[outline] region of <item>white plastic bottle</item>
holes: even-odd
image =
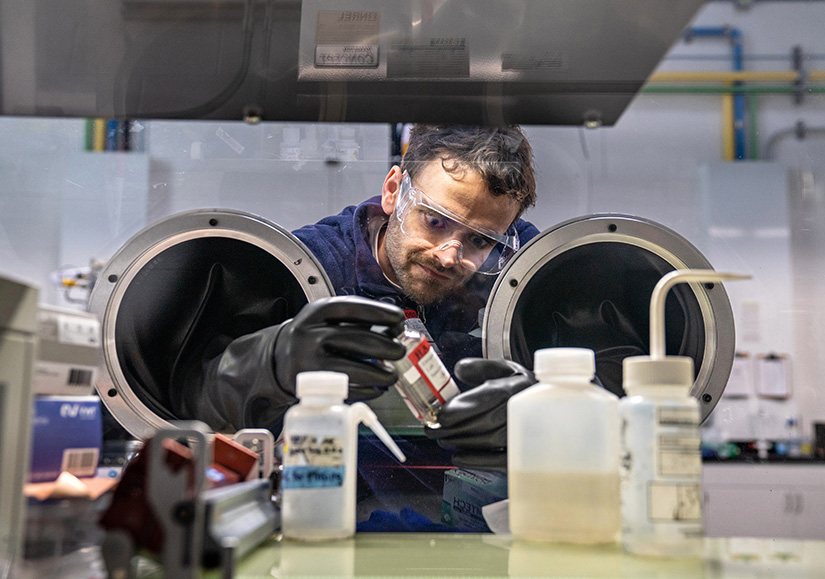
[[[539,383],[511,397],[508,406],[508,480],[510,529],[515,538],[536,541],[555,541],[588,544],[617,542],[620,528],[619,453],[619,430],[618,397],[593,384],[595,365],[593,350],[577,348],[550,348],[535,352],[534,371]]]
[[[798,421],[796,417],[789,417],[786,423],[787,429],[787,456],[797,458],[802,455],[801,448],[801,440],[799,432]]]
[[[342,127],[340,130],[340,139],[337,144],[338,159],[343,162],[350,161],[354,161],[359,159],[359,155],[360,147],[356,140],[356,132],[354,127]]]
[[[300,138],[300,128],[288,126],[283,128],[282,141],[280,145],[280,159],[293,161],[301,159],[301,154],[302,152]]]
[[[628,395],[620,401],[622,425],[622,545],[627,552],[655,556],[701,556],[703,545],[700,436],[700,412],[698,402],[689,392],[694,380],[693,360],[689,357],[665,355],[664,334],[664,305],[667,292],[672,285],[684,281],[704,282],[743,278],[732,274],[723,274],[710,270],[676,270],[663,277],[654,289],[650,309],[650,331],[651,355],[626,358],[623,362],[623,387]]]
[[[623,445],[622,543],[626,551],[639,554],[667,556],[694,556],[701,553],[703,532],[701,505],[700,413],[697,401],[688,394],[694,379],[693,360],[687,357],[669,356],[664,360],[655,362],[634,357],[625,360],[623,385],[627,395],[620,404],[623,427],[622,441]]]
[[[358,424],[362,422],[369,426],[401,462],[405,460],[404,455],[387,433],[371,409],[363,403],[347,405],[343,402],[348,392],[348,376],[342,372],[301,372],[296,378],[296,394],[300,402],[286,412],[284,425],[283,474],[281,483],[282,499],[282,531],[285,538],[303,540],[327,540],[351,537],[355,531],[355,514]]]

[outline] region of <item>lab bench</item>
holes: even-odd
[[[318,543],[296,542],[274,536],[236,563],[233,569],[215,569],[202,572],[202,579],[235,579],[349,577],[507,577],[654,578],[707,579],[733,577],[744,579],[825,578],[825,542],[758,538],[706,538],[704,556],[692,558],[656,558],[625,554],[619,545],[585,546],[518,542],[505,535],[450,533],[358,533],[351,539]],[[97,547],[78,551],[64,558],[37,562],[27,561],[16,579],[102,579],[106,574]],[[139,579],[162,579],[164,575],[156,561],[140,557],[134,566],[135,574]]]
[[[825,542],[727,538],[707,539],[704,557],[688,558],[652,558],[625,554],[619,545],[593,546],[523,543],[505,535],[445,533],[358,533],[353,539],[315,544],[289,541],[274,538],[262,545],[237,565],[234,576],[238,579],[258,579],[264,577],[526,577],[681,577],[825,577]],[[223,576],[217,571],[205,575],[209,578],[218,579]]]

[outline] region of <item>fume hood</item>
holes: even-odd
[[[701,4],[702,0],[577,0],[420,0],[388,3],[377,0],[210,0],[195,4],[178,0],[122,0],[119,4],[97,0],[79,0],[70,6],[49,0],[4,0],[0,6],[0,71],[0,115],[248,120],[253,121],[439,122],[489,124],[613,125]]]

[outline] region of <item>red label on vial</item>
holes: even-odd
[[[420,362],[423,357],[430,351],[430,346],[429,342],[424,338],[421,343],[411,352],[408,357],[411,362],[416,365]]]
[[[428,341],[422,337],[421,343],[411,352],[406,356],[409,360],[418,371],[421,378],[427,385],[435,397],[442,404],[446,403],[440,392],[444,385],[439,388],[434,385],[431,378],[437,377],[435,375],[431,376],[429,372],[437,372],[438,366],[434,369],[432,366],[432,359],[426,364],[429,368],[421,366],[422,361],[430,354],[433,359],[438,360],[431,352],[431,347]],[[451,379],[447,373],[447,382]]]

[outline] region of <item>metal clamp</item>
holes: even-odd
[[[275,441],[273,433],[266,429],[255,429],[250,428],[239,430],[233,437],[234,441],[259,454],[258,468],[251,471],[246,480],[252,480],[258,478],[262,478],[266,479],[270,477],[274,468],[274,449]]]
[[[179,428],[159,430],[150,441],[147,498],[163,529],[164,535],[161,559],[166,576],[184,579],[199,579],[201,575],[200,559],[202,550],[204,529],[204,505],[201,495],[205,485],[206,470],[212,461],[211,456],[210,431],[204,423],[194,421],[173,423]],[[193,462],[190,468],[172,471],[166,463],[163,444],[166,439],[179,440],[184,438],[191,443]]]

